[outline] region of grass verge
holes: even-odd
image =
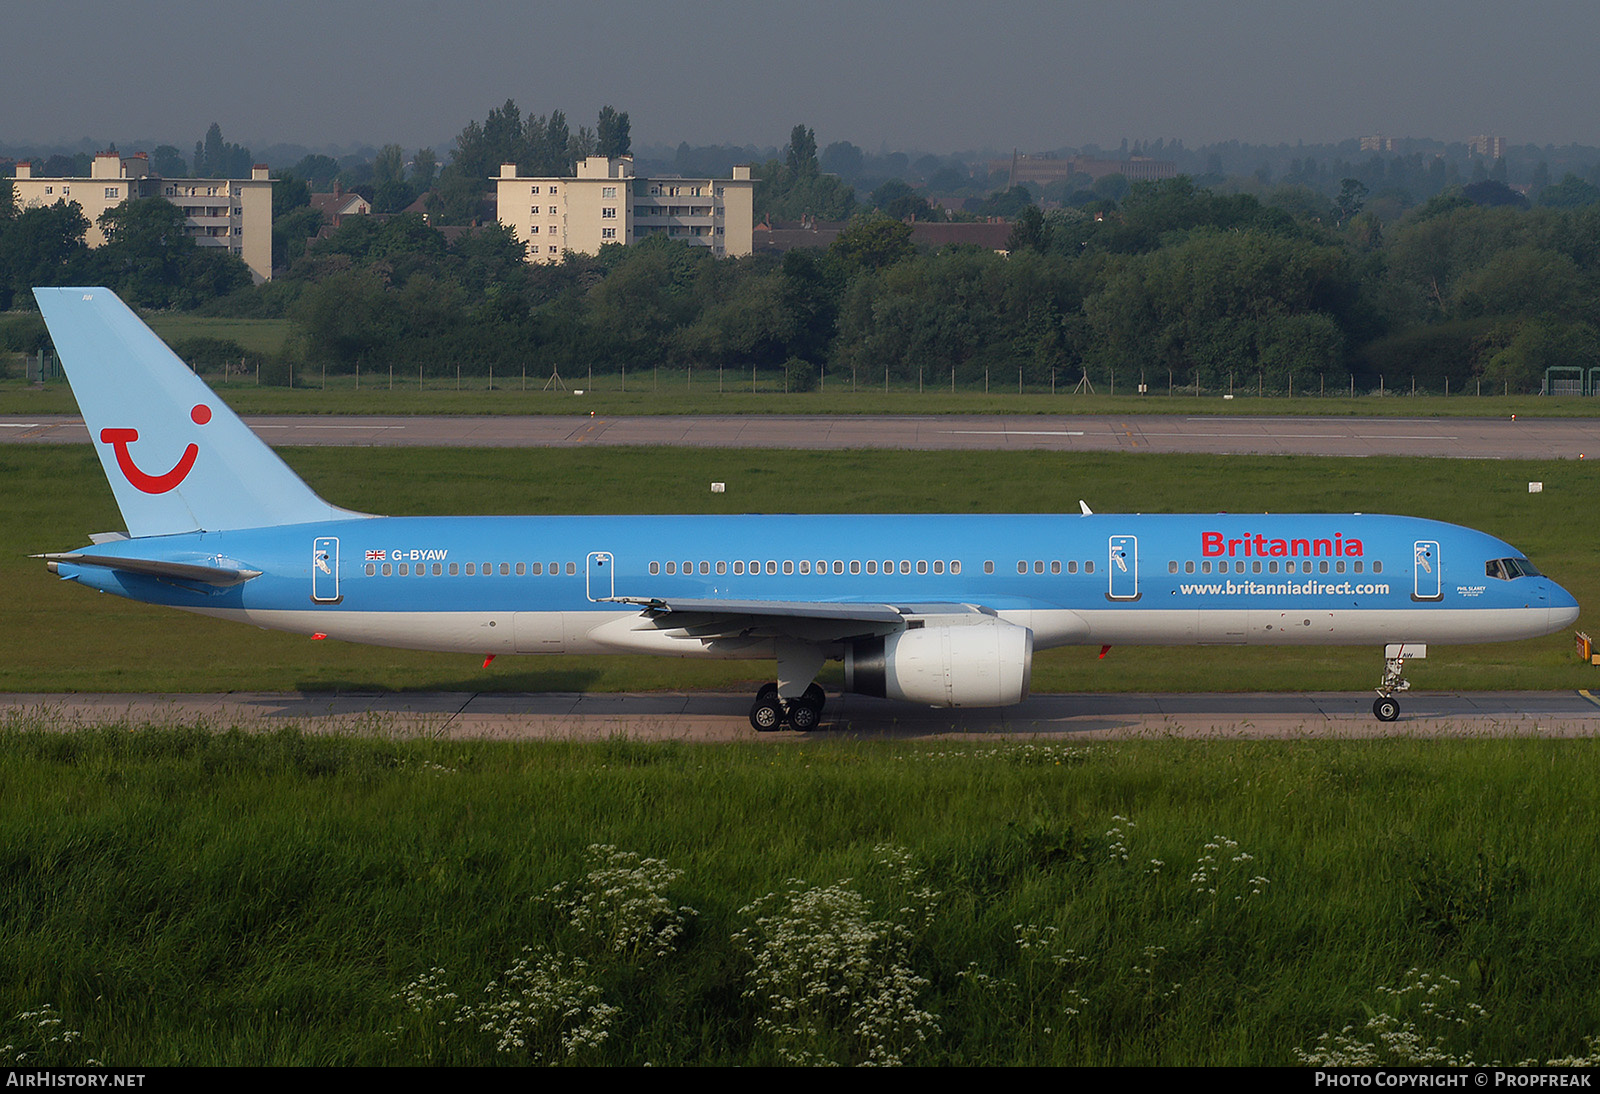
[[[1139,742],[1098,745],[743,745],[470,743],[223,732],[209,726],[76,729],[16,717],[0,729],[0,1041],[4,1063],[194,1064],[787,1063],[1287,1065],[1299,1062],[1538,1062],[1581,1054],[1600,1026],[1596,994],[1600,778],[1595,741]]]

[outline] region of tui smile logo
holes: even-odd
[[[199,450],[196,444],[190,443],[176,464],[167,472],[154,475],[145,472],[137,466],[128,446],[139,439],[138,429],[106,427],[100,433],[101,442],[113,446],[119,467],[126,478],[136,489],[149,494],[161,494],[171,491],[184,481],[195,463]],[[211,420],[212,410],[204,404],[196,404],[190,412],[191,420],[198,425],[205,425]]]

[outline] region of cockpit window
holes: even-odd
[[[1527,558],[1507,558],[1487,561],[1485,567],[1487,577],[1502,580],[1510,580],[1525,576],[1541,576],[1540,572]]]

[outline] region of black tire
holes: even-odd
[[[803,697],[790,703],[788,709],[788,722],[793,729],[803,732],[816,728],[820,720],[820,707],[813,704]]]
[[[1398,702],[1390,697],[1381,697],[1374,701],[1373,708],[1374,715],[1380,722],[1394,722],[1398,718],[1400,707]]]
[[[749,715],[750,723],[757,732],[769,732],[779,730],[783,723],[783,713],[776,698],[768,700],[758,698],[751,708]]]
[[[826,691],[814,681],[803,694],[802,701],[809,703],[820,713],[826,702]]]
[[[766,701],[776,703],[778,699],[778,685],[774,682],[770,682],[760,687],[756,698],[758,702]]]

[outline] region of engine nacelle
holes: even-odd
[[[851,643],[844,655],[846,691],[943,707],[979,707],[1016,704],[1028,695],[1034,634],[1027,628],[994,619],[975,624],[927,626]]]

